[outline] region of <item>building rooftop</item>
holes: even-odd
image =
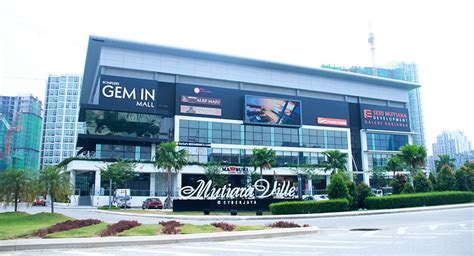
[[[98,71],[97,68],[102,47],[106,47],[126,49],[177,56],[206,60],[270,69],[278,70],[309,75],[374,84],[391,87],[402,88],[409,90],[420,87],[420,84],[403,81],[385,78],[328,69],[315,67],[307,67],[253,59],[193,50],[143,43],[109,38],[97,36],[90,36],[86,59],[84,74],[83,79],[82,95],[90,95],[90,91],[94,82],[95,77]]]

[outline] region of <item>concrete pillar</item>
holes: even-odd
[[[150,173],[150,196],[155,196],[156,184],[156,173]]]
[[[95,173],[94,194],[95,196],[99,196],[100,195],[101,181],[101,172],[102,171],[99,170],[95,171]]]
[[[73,195],[75,195],[75,183],[76,171],[72,170],[70,172],[70,182],[72,186],[73,190],[72,196]]]
[[[176,176],[176,185],[175,187],[178,194],[176,195],[179,196],[179,190],[181,189],[182,183],[182,174],[180,173],[179,172]]]
[[[327,187],[330,183],[330,175],[326,175],[326,189]]]
[[[312,179],[308,178],[310,179],[307,179],[307,183],[308,191],[309,195],[313,195]]]
[[[155,160],[156,148],[156,144],[151,144],[151,153],[150,158],[152,161]]]
[[[361,148],[362,164],[363,178],[363,182],[370,186],[370,177],[369,162],[368,146],[367,141],[367,135],[366,131],[362,130],[360,131],[361,143]]]

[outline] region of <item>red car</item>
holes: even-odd
[[[46,206],[46,199],[42,196],[38,196],[40,197],[37,197],[33,203],[33,206]]]
[[[142,209],[151,209],[149,208],[162,209],[163,207],[163,205],[160,199],[158,198],[148,198],[143,202],[142,207]]]

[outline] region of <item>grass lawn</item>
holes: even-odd
[[[204,233],[221,232],[221,229],[215,227],[209,224],[201,225],[186,224],[181,227],[181,234],[187,234]]]
[[[84,227],[76,229],[60,232],[49,234],[44,238],[71,238],[90,237],[94,237],[100,231],[106,228],[107,227],[107,223],[100,223],[98,224]]]
[[[71,218],[65,216],[57,213],[53,214],[49,213],[40,213],[32,215],[24,213],[15,213],[10,212],[6,213],[0,213],[0,239],[8,239],[28,236],[33,232],[38,229],[44,228],[55,224],[61,222],[71,219]]]
[[[118,236],[153,236],[159,234],[161,231],[162,226],[158,224],[143,224],[139,226],[125,231],[118,234]]]
[[[255,225],[247,226],[237,225],[234,231],[243,231],[258,230],[262,230],[266,228],[265,226],[261,225]]]

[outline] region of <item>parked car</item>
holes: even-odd
[[[131,207],[131,203],[130,201],[131,197],[129,196],[119,196],[115,198],[115,203],[116,207],[121,208],[129,208]]]
[[[307,196],[303,198],[303,200],[308,201],[314,201],[329,200],[328,195],[322,194],[319,195]]]
[[[46,199],[42,196],[38,196],[33,203],[33,206],[46,206]]]
[[[163,205],[162,201],[158,198],[147,198],[142,204],[142,209],[149,209],[153,208],[158,209],[163,209]]]

